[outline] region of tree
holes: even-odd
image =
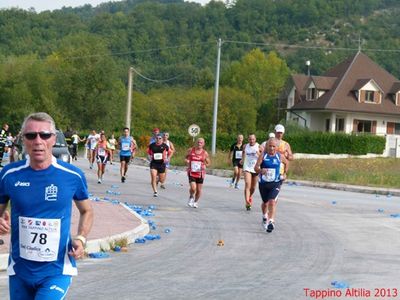
[[[276,121],[276,108],[275,104],[279,94],[284,86],[289,75],[289,69],[284,61],[278,57],[274,51],[269,52],[267,56],[259,49],[254,49],[244,56],[240,61],[232,63],[231,67],[223,76],[223,84],[243,90],[254,98],[256,103],[256,109],[258,110],[257,119],[257,129],[267,129],[269,124]]]

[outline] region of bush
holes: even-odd
[[[363,155],[369,153],[382,154],[385,148],[386,139],[384,137],[364,134],[362,135],[358,135],[339,133],[306,132],[305,133],[293,134],[289,134],[285,135],[285,140],[290,143],[293,152],[298,153],[321,154],[329,154],[331,153],[340,154]]]

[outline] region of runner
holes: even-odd
[[[114,136],[112,133],[111,138],[108,139],[107,146],[110,152],[109,161],[110,159],[110,164],[113,164],[114,154],[116,149],[117,141]]]
[[[239,188],[238,185],[242,172],[243,166],[241,163],[243,151],[243,135],[239,134],[237,137],[237,141],[230,147],[230,151],[228,156],[228,160],[233,162],[232,163],[234,168],[234,174],[230,184],[231,187],[235,186],[235,190]]]
[[[153,196],[158,198],[158,193],[157,189],[158,181],[161,183],[161,188],[165,189],[165,182],[166,160],[170,153],[170,149],[167,145],[163,143],[163,138],[160,133],[156,138],[156,142],[149,145],[147,150],[148,156],[149,161],[150,159],[150,166],[151,184],[153,191]]]
[[[88,149],[88,156],[90,170],[91,168],[92,170],[95,159],[96,154],[95,151],[96,145],[100,138],[100,135],[95,132],[97,131],[93,130],[92,131],[91,135],[90,133],[86,140],[86,144]]]
[[[169,134],[168,132],[164,132],[163,135],[163,143],[167,145],[169,148],[169,153],[165,161],[166,166],[165,175],[165,182],[166,180],[167,172],[170,167],[170,162],[172,157],[175,152],[175,148],[173,143],[169,140]],[[165,189],[165,185],[160,185],[162,186],[160,187]]]
[[[260,145],[256,142],[256,138],[255,134],[250,134],[248,137],[248,143],[244,146],[242,156],[243,157],[241,162],[243,166],[245,185],[244,195],[245,201],[245,205],[247,211],[251,210],[253,198],[252,197],[255,191],[257,183],[257,174],[254,167],[261,152]]]
[[[97,172],[98,176],[98,183],[101,184],[103,179],[103,175],[104,175],[107,162],[109,160],[110,154],[110,150],[109,150],[107,145],[108,145],[106,137],[104,133],[100,133],[100,139],[96,146],[95,150],[96,154],[96,159],[98,168]]]
[[[6,144],[8,133],[9,125],[5,123],[0,131],[0,169],[2,166],[2,162],[3,156],[5,152],[6,148]]]
[[[73,135],[71,136],[72,144],[72,159],[76,161],[77,160],[78,152],[78,146],[79,142],[81,142],[85,141],[85,137],[84,139],[81,139],[77,133],[77,131],[74,131]]]
[[[277,140],[277,151],[284,155],[288,161],[292,161],[294,159],[292,151],[289,143],[283,140],[283,136],[285,132],[285,128],[282,124],[277,124],[275,127],[275,136]],[[282,163],[280,173],[283,174],[284,166]]]
[[[9,292],[11,300],[24,299],[64,299],[72,280],[71,276],[77,275],[77,271],[75,259],[83,257],[87,236],[92,226],[93,218],[93,213],[88,194],[86,179],[83,172],[75,166],[52,157],[52,148],[56,141],[56,131],[54,121],[47,113],[34,113],[27,117],[22,126],[23,143],[30,158],[7,165],[0,174],[0,234],[6,234],[11,232],[11,241],[9,263],[7,272],[9,276]],[[72,199],[78,208],[80,216],[78,228],[78,235],[73,238],[70,237]],[[11,218],[7,208],[8,202],[10,202]]]
[[[152,138],[151,136],[149,144],[155,143],[157,141],[157,137],[160,133],[160,129],[158,128],[154,128],[152,132]]]
[[[211,163],[209,156],[207,152],[204,148],[205,144],[205,140],[202,138],[198,138],[196,142],[196,146],[188,150],[186,157],[186,161],[189,183],[190,187],[189,192],[189,198],[188,205],[189,207],[198,208],[198,202],[202,193],[202,189],[204,181],[206,167],[210,165]]]
[[[288,160],[282,154],[277,151],[277,138],[270,138],[266,143],[265,151],[260,155],[254,168],[259,174],[259,189],[262,200],[261,208],[262,212],[262,222],[264,229],[268,232],[272,232],[275,227],[275,223],[276,207],[281,186],[283,180],[285,180],[288,168]],[[283,174],[280,174],[281,165],[284,166]]]
[[[126,179],[127,175],[128,166],[131,160],[134,156],[137,145],[135,139],[131,136],[130,135],[130,129],[126,127],[123,130],[123,136],[120,137],[118,143],[119,148],[120,152],[120,170],[121,182],[124,183]]]

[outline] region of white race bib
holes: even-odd
[[[122,151],[129,151],[130,149],[130,143],[122,143],[121,148]]]
[[[19,232],[20,256],[25,259],[32,261],[43,262],[49,262],[57,260],[60,238],[61,219],[48,219],[24,217],[20,216],[19,219]]]
[[[153,158],[154,156],[154,160],[162,160],[163,158],[163,154],[161,153],[154,153]]]
[[[106,154],[106,152],[104,148],[99,148],[98,151],[98,155],[101,156],[105,156]]]
[[[235,159],[242,159],[242,151],[235,151]]]
[[[194,172],[201,172],[201,168],[202,164],[200,161],[191,161],[191,171]]]
[[[271,182],[275,181],[276,173],[275,169],[272,169],[268,168],[267,170],[266,168],[266,173],[262,175],[262,179],[267,182]]]

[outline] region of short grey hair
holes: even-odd
[[[46,122],[50,123],[51,127],[51,132],[54,133],[56,132],[56,128],[54,119],[48,114],[44,112],[35,112],[37,113],[32,113],[25,118],[21,128],[21,132],[24,133],[27,122],[31,121],[32,120],[37,121]]]

